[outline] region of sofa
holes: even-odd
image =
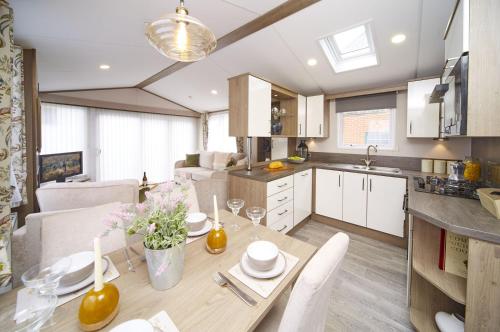
[[[194,181],[197,181],[209,179],[226,179],[227,175],[227,171],[231,166],[227,165],[237,166],[246,165],[246,157],[244,153],[229,153],[214,151],[199,151],[199,163],[197,166],[187,167],[186,160],[180,160],[175,163],[175,170],[174,174],[177,176],[181,176]]]

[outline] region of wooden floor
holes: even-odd
[[[409,320],[409,310],[406,304],[406,250],[354,234],[348,233],[350,240],[348,252],[338,275],[336,284],[331,298],[326,330],[331,331],[414,331]],[[319,247],[340,230],[311,220],[291,236]]]

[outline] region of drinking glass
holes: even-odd
[[[240,199],[229,199],[227,202],[228,207],[230,208],[234,216],[238,216],[240,210],[244,205],[244,200]],[[240,227],[235,220],[230,226],[232,230],[237,231],[241,228]]]
[[[57,296],[55,293],[61,279],[67,272],[71,265],[71,260],[68,256],[63,258],[50,259],[43,262],[32,267],[25,272],[24,273],[21,278],[25,286],[36,290],[40,296],[45,296],[52,299],[57,305]],[[53,326],[56,322],[52,319],[53,310],[50,314],[50,319],[44,324],[42,328]]]
[[[257,234],[257,225],[261,224],[260,223],[260,221],[266,214],[266,209],[265,209],[261,207],[250,207],[246,209],[247,216],[251,219],[254,226],[253,229],[253,234],[251,238],[249,238],[253,241],[255,241],[259,240],[259,238]]]

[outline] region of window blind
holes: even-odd
[[[396,104],[397,98],[396,92],[391,92],[389,93],[384,93],[368,95],[343,98],[336,99],[336,113],[340,113],[358,111],[362,111],[378,109],[389,109],[396,108]]]

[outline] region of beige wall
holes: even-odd
[[[407,96],[406,92],[400,92],[397,97],[396,130],[396,143],[397,147],[393,150],[379,150],[378,155],[430,158],[457,159],[462,159],[471,153],[471,142],[470,138],[453,138],[444,142],[435,141],[429,138],[406,138],[406,112]],[[325,139],[309,139],[308,144],[310,151],[315,152],[341,153],[360,154],[365,154],[367,149],[342,149],[337,147],[337,119],[335,111],[335,102],[332,101],[330,107],[330,137]]]

